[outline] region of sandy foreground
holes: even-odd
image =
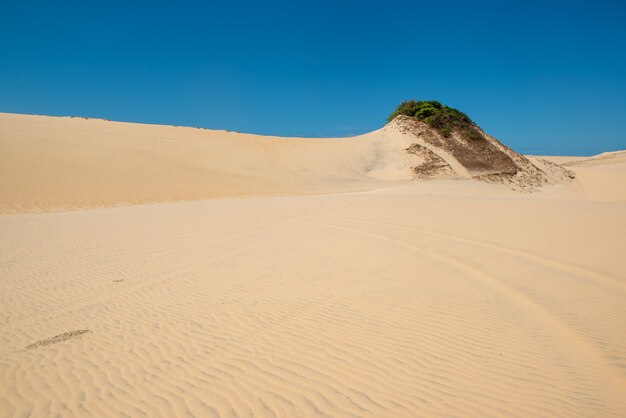
[[[409,181],[400,145],[376,132],[356,138],[313,140],[263,137],[197,129],[115,123],[104,121],[0,114],[0,233],[0,416],[21,416],[410,417],[421,416],[626,416],[626,151],[587,158],[551,157],[578,175],[571,183],[546,187],[535,193],[514,192],[506,187],[465,180]]]

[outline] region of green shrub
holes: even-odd
[[[468,116],[456,109],[443,105],[436,101],[421,101],[409,100],[401,102],[386,120],[391,122],[396,116],[403,115],[413,117],[427,124],[437,130],[443,137],[449,137],[454,132],[458,132],[468,138],[474,140],[482,139],[482,136]]]
[[[441,134],[445,137],[449,137],[451,133],[452,130],[451,127],[447,126],[444,126],[438,129]]]

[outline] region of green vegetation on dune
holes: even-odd
[[[443,105],[436,101],[421,101],[410,100],[401,102],[387,119],[388,122],[400,115],[413,117],[427,124],[438,131],[443,137],[449,137],[455,131],[468,138],[474,140],[480,140],[482,136],[468,116],[456,109]]]

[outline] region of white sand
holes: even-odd
[[[626,416],[626,152],[570,161],[567,167],[577,173],[576,181],[528,194],[469,180],[413,181],[400,143],[376,133],[350,139],[276,139],[211,131],[77,119],[0,115],[0,206],[3,212],[48,212],[0,215],[0,411],[2,416],[271,416],[394,417],[435,416]],[[240,198],[138,205],[84,210],[78,208],[158,201],[187,200],[232,195]]]

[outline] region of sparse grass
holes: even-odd
[[[482,136],[468,116],[456,109],[443,105],[436,101],[422,101],[408,100],[401,103],[388,117],[387,121],[393,120],[396,116],[403,115],[415,118],[427,124],[435,129],[444,137],[448,137],[455,131],[470,139],[475,140],[481,139]]]

